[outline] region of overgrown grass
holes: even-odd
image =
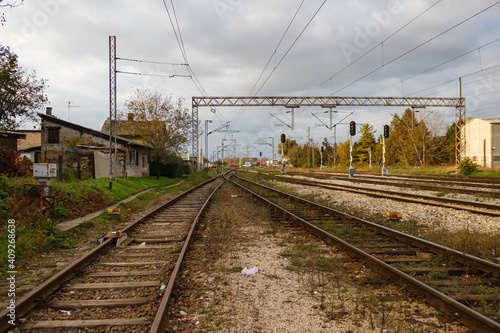
[[[96,208],[91,205],[92,199],[91,193],[100,198],[101,206],[93,210],[102,208],[108,204],[119,201],[131,195],[149,188],[156,187],[152,190],[142,194],[133,200],[125,204],[120,204],[121,211],[119,215],[109,215],[104,213],[96,218],[85,222],[71,232],[65,233],[59,230],[56,226],[58,219],[54,220],[47,216],[38,217],[34,220],[24,220],[16,215],[16,260],[29,260],[39,254],[46,253],[58,248],[69,248],[81,243],[101,236],[126,220],[128,216],[138,211],[151,202],[164,194],[177,192],[186,190],[214,176],[208,171],[189,175],[182,184],[169,188],[165,187],[181,180],[164,178],[156,179],[155,177],[141,178],[118,179],[118,183],[113,183],[113,189],[106,188],[108,180],[104,179],[64,182],[53,182],[54,192],[65,198],[71,198],[70,202],[56,201],[56,215],[70,217],[75,217],[75,211],[79,211],[82,215],[89,212],[89,207]],[[0,271],[5,271],[7,255],[7,235],[5,222],[0,228]],[[13,184],[17,184],[27,181],[24,179],[8,180],[12,186],[6,189],[13,188]],[[11,207],[5,213],[12,219]],[[75,207],[86,207],[86,209],[75,209]]]

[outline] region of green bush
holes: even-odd
[[[469,157],[466,157],[458,166],[458,173],[462,175],[469,175],[477,171],[478,165],[472,161]]]
[[[191,168],[189,164],[184,164],[183,167],[183,174],[190,174],[191,172]]]
[[[65,218],[69,216],[71,212],[72,211],[68,209],[63,207],[58,204],[56,204],[55,207],[55,213],[56,217],[61,218]]]

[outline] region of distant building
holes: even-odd
[[[24,134],[26,138],[18,139],[18,151],[22,157],[26,157],[33,161],[33,162],[37,163],[41,161],[41,130],[15,130],[15,133]]]
[[[13,132],[15,131],[0,130],[0,146],[5,148],[15,150],[13,151],[18,151],[18,139],[25,139],[26,135],[19,133]]]
[[[137,142],[143,143],[143,136],[141,132],[140,123],[143,121],[138,121],[134,119],[134,113],[128,113],[127,120],[117,120],[116,127],[117,135]],[[110,122],[108,117],[101,128],[101,132],[109,133],[109,126]]]
[[[475,118],[466,123],[465,128],[465,143],[466,157],[468,157],[474,162],[480,166],[486,168],[491,168],[500,167],[500,118]]]
[[[81,126],[52,116],[51,109],[48,108],[47,114],[38,113],[42,120],[41,129],[41,158],[47,162],[56,163],[62,158],[67,161],[73,159],[79,166],[85,162],[88,170],[90,170],[95,178],[109,177],[109,134]],[[149,176],[149,164],[148,153],[150,148],[141,143],[123,137],[117,136],[117,144],[118,176],[144,177]]]

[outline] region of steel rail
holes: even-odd
[[[405,198],[400,196],[404,195],[397,191],[368,189],[363,187],[351,186],[348,188],[344,186],[311,181],[307,180],[293,179],[289,177],[275,176],[279,179],[286,179],[285,182],[297,183],[303,185],[313,186],[330,189],[350,192],[367,195],[372,197],[387,198],[393,200],[427,205],[454,209],[463,210],[479,214],[499,217],[500,213],[484,211],[472,208],[458,207],[453,205],[465,205],[463,206],[473,205],[477,207],[494,210],[500,210],[500,205],[460,200],[456,199],[435,197],[417,194],[408,193],[404,193]],[[429,200],[435,202],[424,202],[415,199]],[[386,194],[378,194],[373,192],[380,192]]]
[[[168,320],[168,304],[174,289],[175,283],[188,248],[191,242],[192,236],[202,214],[214,195],[218,190],[227,180],[227,179],[217,186],[212,192],[198,212],[190,229],[177,260],[174,269],[171,274],[166,288],[151,328],[150,333],[162,333],[166,331]]]
[[[355,216],[315,202],[272,188],[271,187],[236,176],[237,179],[256,185],[301,203],[318,208],[326,212],[344,216],[357,222],[367,226],[371,229],[391,237],[395,237],[402,241],[409,242],[418,247],[428,250],[432,250],[431,252],[443,254],[453,254],[458,262],[485,272],[490,272],[495,276],[500,277],[500,265],[484,259],[461,252],[439,244],[428,241],[424,239],[395,230],[390,228]]]
[[[402,177],[418,179],[432,179],[441,180],[458,181],[466,183],[470,182],[477,183],[485,183],[500,184],[500,177],[476,176],[454,175],[442,175],[420,174],[410,174],[396,173],[392,173],[387,176],[387,178],[396,177]],[[379,176],[380,172],[376,173],[372,172],[365,172],[361,171],[356,173],[361,176],[367,175]],[[343,173],[335,172],[328,172],[323,170],[321,173],[338,175]]]
[[[425,178],[405,177],[404,175],[390,176],[371,175],[361,174],[353,178],[349,179],[347,175],[342,175],[325,172],[318,172],[311,175],[312,176],[331,177],[337,179],[345,179],[349,181],[360,182],[367,180],[371,180],[379,182],[382,184],[386,184],[391,181],[401,182],[402,183],[406,182],[425,183],[434,183],[449,184],[454,186],[473,187],[477,187],[485,189],[500,189],[500,184],[496,183],[474,182],[473,181],[465,182],[458,179],[453,180],[448,178],[444,179],[434,178]],[[289,174],[300,174],[305,175],[305,172],[299,172],[295,173],[289,172]],[[454,192],[454,187],[442,189],[451,189],[450,192]],[[460,192],[460,188],[456,190]]]
[[[498,198],[500,197],[500,191],[485,191],[472,189],[449,187],[439,187],[430,185],[412,184],[403,184],[402,182],[398,182],[391,184],[381,179],[374,180],[366,179],[361,179],[361,177],[355,178],[356,177],[347,178],[343,176],[330,176],[331,178],[349,182],[354,183],[368,183],[380,185],[399,187],[433,191],[447,191],[453,193],[458,193],[472,195],[480,194]],[[303,174],[303,172],[302,175],[307,176]]]
[[[66,267],[16,301],[15,306],[15,311],[16,319],[22,317],[37,305],[37,300],[48,296],[59,288],[80,271],[99,256],[107,252],[112,247],[113,239],[108,239],[98,246],[82,256]],[[166,207],[171,205],[190,193],[221,177],[217,176],[190,189],[182,193],[177,196],[145,216],[135,221],[127,227],[121,231],[126,232],[144,221]],[[9,310],[8,308],[0,312],[0,333],[12,327],[9,323]]]
[[[335,242],[352,255],[372,264],[381,269],[385,275],[390,277],[399,285],[405,289],[412,290],[424,295],[427,302],[451,318],[458,313],[459,317],[458,319],[468,327],[481,333],[500,332],[500,324],[445,295],[427,285],[389,265],[377,258],[363,251],[303,219],[282,207],[265,198],[245,187],[235,182],[231,181],[234,184],[255,196],[262,201],[287,215],[304,227],[310,230],[316,234],[331,241]],[[238,179],[263,187],[295,200],[301,201],[353,219],[364,224],[368,222],[369,224],[374,225],[373,223],[310,201],[288,194],[254,182],[244,179],[238,177]],[[376,226],[409,238],[417,238],[382,226]],[[440,245],[431,243],[424,240],[418,240],[435,245],[439,248],[447,249],[447,251],[463,255],[459,252]],[[500,266],[486,261],[479,258],[475,259],[486,264],[496,266],[497,274],[500,270]],[[474,256],[465,255],[470,258]]]

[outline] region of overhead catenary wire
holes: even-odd
[[[450,59],[443,62],[439,64],[427,69],[408,77],[393,84],[380,89],[372,93],[368,94],[368,96],[371,96],[377,93],[393,86],[401,84],[406,81],[416,77],[427,72],[437,68],[441,66],[451,62],[464,56],[472,53],[490,45],[496,42],[500,41],[500,38],[496,38],[498,39],[493,40],[474,49],[470,50]]]
[[[260,85],[259,89],[255,92],[254,96],[256,96],[265,85],[285,58],[289,53],[291,49],[292,49],[308,27],[314,19],[325,4],[327,0],[324,0],[305,26],[304,27],[284,54],[280,59],[278,63],[274,65],[274,67],[262,84]],[[237,122],[243,113],[245,109],[243,109],[233,118],[232,127]],[[302,5],[302,2],[293,18],[294,19],[299,10]],[[270,58],[271,60],[275,53],[277,49],[277,47]],[[252,88],[252,92],[255,87]],[[288,31],[288,27],[287,29],[286,31]],[[281,43],[281,39],[279,43]],[[268,63],[266,66],[267,67]],[[260,81],[260,76],[259,79]]]
[[[498,1],[493,4],[489,6],[475,14],[467,18],[447,29],[431,38],[396,57],[388,62],[383,64],[371,71],[359,78],[332,93],[334,95],[358,82],[382,68],[389,64],[394,62],[398,60],[430,42],[452,30],[470,20],[474,18],[495,6],[500,3],[500,1]]]
[[[479,70],[474,72],[459,76],[447,81],[419,91],[410,94],[407,96],[410,96],[422,93],[423,92],[440,86],[446,84],[453,82],[457,82],[460,77],[463,78],[471,76],[482,72],[487,71],[491,69],[496,68],[500,66],[500,64],[496,64],[487,68]],[[444,89],[447,90],[449,89]]]
[[[302,0],[302,1],[299,6],[291,20],[287,27],[278,43],[261,73],[251,90],[249,96],[251,96],[258,83],[262,77],[272,60],[276,55],[279,47],[284,39],[301,8],[305,0]]]
[[[173,19],[167,4],[165,0],[162,0],[175,36],[176,40],[185,63],[186,63],[190,76],[194,84],[199,91],[203,96],[207,96],[207,94],[201,83],[198,79],[192,68],[189,64],[187,53],[185,49],[183,41],[179,23],[177,17],[173,0],[170,1],[175,21],[175,25]]]
[[[124,58],[117,57],[116,60],[120,60],[127,61],[145,63],[160,64],[164,65],[181,66],[188,66],[188,64],[184,63],[172,63],[155,61],[143,60],[136,59]]]
[[[168,75],[160,74],[142,73],[136,72],[122,71],[118,71],[117,69],[116,73],[126,74],[142,76],[146,76],[163,77],[167,78],[182,77],[192,77],[189,75],[176,74]]]
[[[408,26],[416,20],[435,6],[442,1],[440,0],[439,0],[426,9],[411,20],[405,24],[400,28],[387,37],[381,42],[369,50],[352,62],[340,70],[338,71],[332,76],[319,85],[308,92],[307,94],[309,94],[316,89],[320,87],[340,74],[370,53],[380,46],[384,47],[383,46],[383,43],[387,41],[402,30]]]

